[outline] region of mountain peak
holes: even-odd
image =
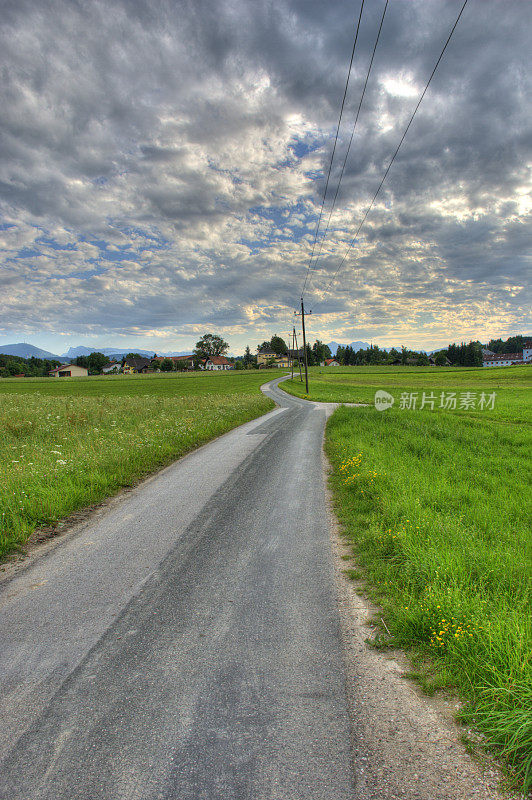
[[[43,359],[61,360],[62,357],[58,355],[26,343],[16,343],[12,344],[0,345],[0,353],[7,355],[17,356],[23,358],[28,359],[32,357]]]

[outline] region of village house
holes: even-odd
[[[121,362],[115,361],[113,361],[108,364],[102,368],[102,374],[106,374],[114,372],[118,373],[120,370],[121,366]]]
[[[333,366],[340,366],[340,363],[334,358],[327,358],[319,364],[321,365],[319,366],[328,366],[326,367]]]
[[[277,353],[270,347],[258,348],[257,357],[257,364],[260,368],[260,366],[266,366],[273,359],[277,358]]]
[[[152,360],[152,365],[158,368],[163,361],[169,359],[177,369],[186,369],[193,370],[196,362],[200,360],[192,354],[188,355],[174,356],[155,356]]]
[[[127,356],[122,362],[121,371],[125,374],[132,374],[153,372],[152,359],[139,356]]]
[[[88,371],[85,367],[81,367],[74,364],[65,364],[57,367],[49,372],[48,375],[52,377],[84,377],[88,376]]]
[[[291,364],[289,353],[281,355],[277,354],[271,347],[258,348],[257,361],[258,368],[263,368],[269,366],[276,368],[280,368],[289,369]]]
[[[211,371],[228,370],[232,369],[234,367],[228,360],[225,356],[211,356],[203,360],[203,369]]]

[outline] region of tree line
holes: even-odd
[[[498,339],[492,339],[487,343],[487,348],[494,353],[521,353],[526,343],[532,340],[532,336],[527,337],[519,335],[517,336],[510,337],[506,340]]]
[[[11,377],[18,375],[23,375],[29,377],[42,377],[47,376],[50,371],[62,363],[56,360],[42,359],[34,357],[27,359],[17,356],[4,354],[0,354],[0,378]]]

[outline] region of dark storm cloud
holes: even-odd
[[[328,4],[314,0],[197,0],[186,2],[61,2],[0,2],[0,209],[5,223],[1,232],[6,302],[0,323],[4,332],[54,330],[99,334],[132,330],[149,337],[168,331],[169,338],[207,324],[220,327],[240,343],[287,324],[301,288],[327,168],[359,8],[347,0]],[[310,302],[315,303],[320,336],[348,339],[355,318],[375,339],[402,333],[422,341],[457,333],[503,332],[526,324],[531,136],[527,61],[531,31],[525,3],[471,0],[367,224],[331,287],[327,287],[392,154],[460,7],[456,0],[391,0],[328,239],[311,281]],[[385,0],[366,4],[337,154],[342,160]],[[423,319],[409,316],[413,301]]]

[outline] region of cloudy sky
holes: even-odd
[[[159,351],[188,349],[204,331],[223,333],[235,353],[291,328],[301,292],[321,202],[360,4],[359,0],[67,0],[0,0],[0,343],[26,341],[61,353],[73,344],[151,347]],[[530,78],[531,4],[525,0],[470,0],[377,202],[335,281],[330,282],[379,182],[461,6],[461,0],[390,0],[331,226],[305,294],[311,338],[431,347],[454,340],[532,332],[530,313]],[[343,160],[385,0],[366,0],[330,187]]]

